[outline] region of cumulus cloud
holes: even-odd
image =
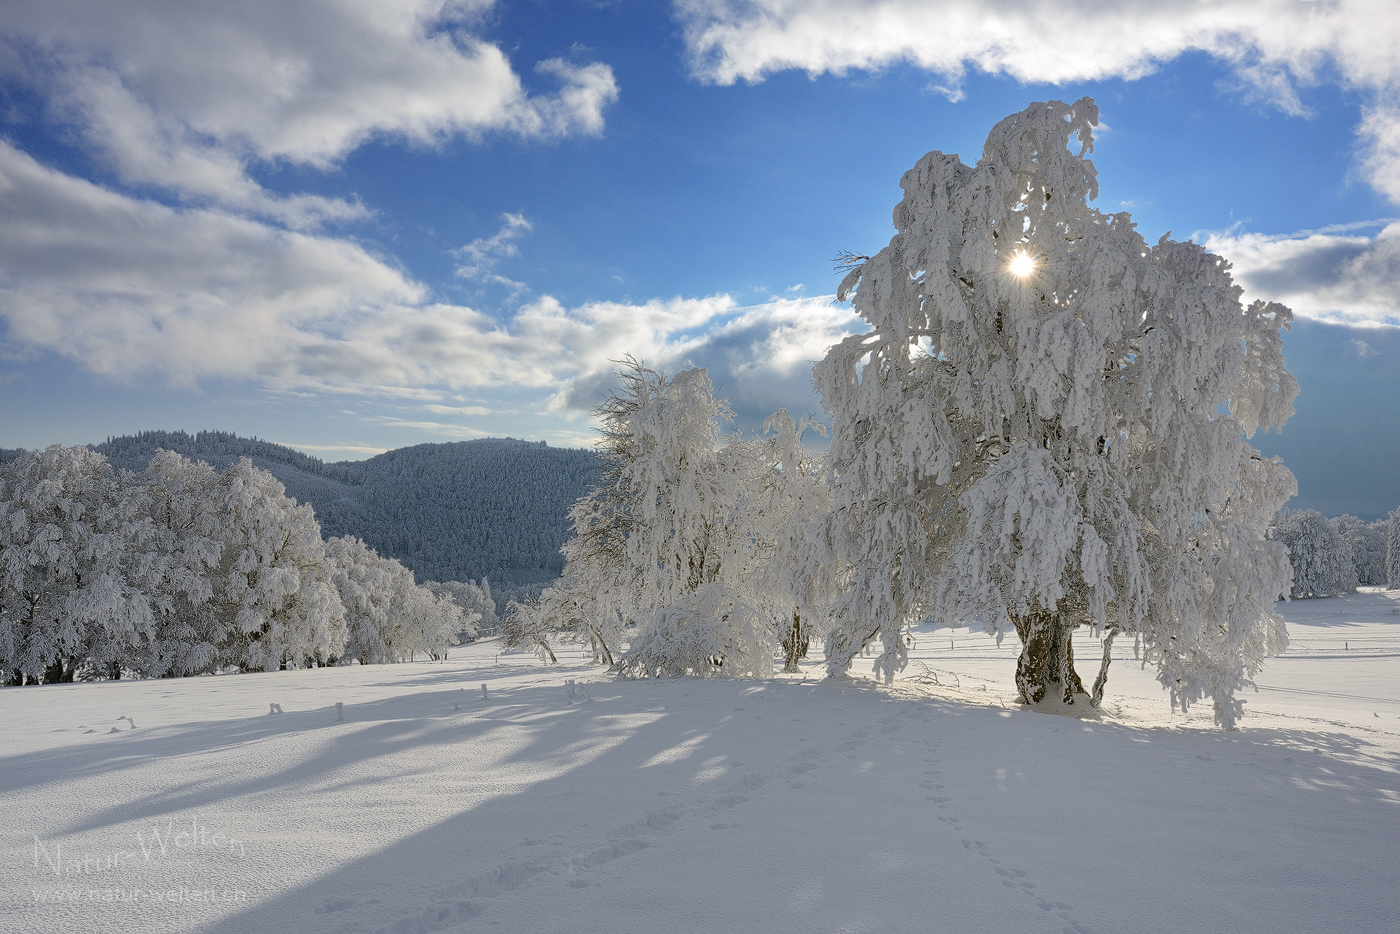
[[[394,400],[446,419],[485,415],[486,407],[445,404],[444,396],[472,387],[523,387],[567,416],[587,412],[612,386],[613,361],[631,353],[663,368],[708,365],[739,406],[806,400],[809,364],[856,324],[851,312],[824,299],[790,299],[745,309],[727,295],[630,303],[599,302],[568,308],[549,295],[536,299],[504,322],[467,306],[434,301],[430,291],[388,260],[344,239],[286,229],[212,208],[176,208],[118,193],[46,167],[10,145],[0,146],[0,316],[0,351],[10,356],[38,350],[62,355],[97,373],[118,377],[158,374],[180,385],[215,379],[251,380],[282,390],[346,393]]]
[[[1400,222],[1390,221],[1281,235],[1269,235],[1231,231],[1211,233],[1200,238],[1206,247],[1232,261],[1235,280],[1244,288],[1246,301],[1258,298],[1283,302],[1298,315],[1328,322],[1357,325],[1400,325]],[[1361,231],[1379,227],[1383,229],[1371,235]]]
[[[1230,65],[1245,92],[1294,114],[1307,112],[1296,90],[1334,74],[1346,85],[1374,95],[1361,129],[1366,173],[1379,190],[1400,204],[1400,112],[1393,104],[1400,87],[1400,23],[1391,0],[1337,0],[1328,3],[1291,0],[1125,0],[1113,3],[1073,0],[1026,3],[1019,0],[679,0],[678,9],[695,75],[720,84],[761,81],[769,74],[797,68],[811,75],[879,69],[903,62],[928,71],[955,100],[968,69],[1039,83],[1142,77],[1185,52],[1204,52]]]
[[[316,354],[312,334],[333,334],[344,319],[363,308],[422,301],[425,291],[388,263],[350,242],[283,230],[210,208],[180,211],[153,202],[134,199],[50,169],[6,143],[0,144],[0,308],[10,344],[53,350],[107,376],[156,369],[183,383],[202,377],[291,374],[301,354]]]
[[[360,205],[337,199],[269,194],[247,175],[250,161],[284,162],[326,168],[373,136],[432,143],[452,135],[500,132],[532,137],[601,133],[604,109],[617,97],[617,86],[609,66],[550,60],[536,66],[560,90],[544,95],[529,94],[502,49],[472,34],[493,0],[309,0],[292,4],[260,2],[93,3],[82,0],[19,1],[0,5],[0,68],[44,94],[53,115],[76,126],[86,142],[125,183],[154,186],[299,226],[362,214]]]

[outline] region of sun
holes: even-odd
[[[1014,275],[1020,278],[1024,278],[1030,275],[1034,271],[1036,264],[1035,260],[1031,256],[1024,252],[1018,252],[1013,257],[1008,266],[1009,271]]]

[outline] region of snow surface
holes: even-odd
[[[905,676],[889,689],[861,677],[828,682],[815,658],[797,675],[755,680],[616,681],[572,655],[547,668],[530,655],[499,655],[495,641],[455,649],[447,662],[0,690],[7,743],[0,761],[0,931],[413,932],[476,930],[559,932],[1036,932],[1395,931],[1400,912],[1400,593],[1367,588],[1348,597],[1283,604],[1293,646],[1262,675],[1239,732],[1214,730],[1208,705],[1173,714],[1161,686],[1132,663],[1131,641],[1118,642],[1103,714],[1072,708],[1081,718],[1026,712],[1013,699],[1014,638],[1001,645],[966,630],[921,631]],[[1080,631],[1075,650],[1081,674],[1092,679],[1100,649]]]

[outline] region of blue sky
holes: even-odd
[[[809,363],[859,323],[831,300],[837,251],[872,253],[888,241],[900,175],[931,148],[975,159],[992,124],[1035,100],[1095,97],[1103,115],[1095,150],[1103,211],[1131,210],[1146,238],[1193,236],[1231,259],[1248,296],[1287,302],[1301,319],[1286,352],[1303,385],[1298,415],[1281,436],[1255,439],[1299,473],[1303,504],[1373,516],[1400,503],[1400,151],[1400,23],[1388,3],[989,3],[682,0],[678,3],[389,0],[366,2],[114,4],[52,1],[5,4],[0,21],[0,447],[86,442],[148,428],[224,429],[280,441],[334,461],[415,443],[502,434],[576,445],[591,440],[590,409],[610,387],[611,360],[629,352],[665,369],[704,364],[748,431],[773,409],[816,410]]]

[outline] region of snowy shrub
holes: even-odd
[[[1334,523],[1316,510],[1293,511],[1284,509],[1275,519],[1268,537],[1287,546],[1293,572],[1290,596],[1294,598],[1327,597],[1356,592],[1357,583],[1352,548],[1338,531]]]
[[[947,622],[978,620],[995,635],[1013,627],[1023,642],[1016,682],[1026,702],[1038,702],[1053,687],[1070,703],[1080,688],[1071,660],[1073,629],[1088,624],[1136,638],[1177,704],[1213,697],[1219,722],[1232,725],[1240,709],[1233,695],[1287,639],[1272,603],[1288,582],[1289,564],[1283,546],[1265,539],[1268,522],[1297,486],[1279,460],[1262,458],[1243,439],[1261,427],[1279,426],[1291,413],[1297,383],[1283,366],[1280,333],[1292,320],[1287,307],[1259,302],[1243,307],[1225,261],[1191,242],[1145,243],[1127,214],[1106,215],[1087,207],[1097,193],[1096,169],[1088,159],[1098,108],[1089,99],[1035,104],[994,127],[976,167],[939,152],[928,153],[900,180],[905,197],[893,212],[897,235],[874,257],[858,257],[838,291],[871,326],[835,345],[814,369],[815,382],[833,422],[829,469],[835,508],[811,537],[807,560],[844,580],[827,640],[828,672],[839,675],[872,642],[882,645],[874,667],[888,680],[906,664],[906,628],[932,615]],[[1099,697],[1107,673],[1107,653],[1091,701]]]
[[[619,663],[619,674],[633,678],[695,676],[767,677],[773,670],[772,632],[767,622],[756,609],[739,599],[722,584],[710,583],[657,610],[642,624],[641,631]]]

